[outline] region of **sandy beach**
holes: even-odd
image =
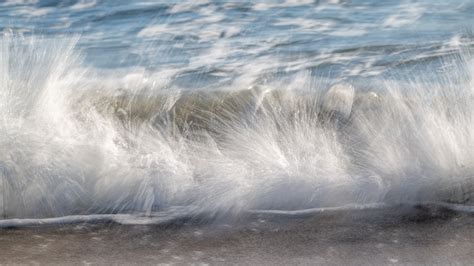
[[[23,263],[84,264],[228,264],[279,265],[302,264],[337,265],[375,265],[398,264],[406,265],[435,264],[439,265],[456,264],[466,265],[472,262],[473,256],[474,218],[470,215],[437,209],[423,208],[405,209],[399,210],[364,210],[321,213],[304,217],[273,217],[269,215],[254,215],[250,217],[229,221],[183,222],[164,225],[144,226],[105,224],[83,224],[42,227],[12,228],[0,230],[0,256],[2,263],[11,264]]]

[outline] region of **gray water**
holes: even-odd
[[[369,208],[393,204],[424,203],[472,205],[474,157],[474,67],[472,58],[474,1],[335,1],[223,2],[219,1],[12,1],[0,3],[0,25],[3,35],[0,44],[0,137],[1,215],[5,218],[49,218],[76,214],[61,221],[99,219],[123,219],[143,223],[143,217],[154,217],[158,221],[187,216],[239,215],[257,210],[290,212],[305,209],[318,211],[330,208]]]

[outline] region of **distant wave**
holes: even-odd
[[[152,217],[154,213],[178,206],[193,206],[198,213],[206,213],[212,216],[220,213],[237,215],[254,209],[295,211],[303,209],[323,209],[351,205],[370,206],[375,203],[394,204],[406,202],[440,202],[470,205],[474,194],[474,103],[473,62],[468,50],[460,57],[452,56],[456,67],[438,75],[436,80],[415,76],[399,76],[389,80],[382,80],[376,90],[341,82],[326,86],[304,71],[290,79],[252,83],[235,81],[231,87],[194,91],[173,87],[168,79],[143,75],[132,78],[117,75],[110,79],[89,79],[101,75],[86,67],[75,47],[76,40],[49,40],[38,38],[20,38],[5,36],[0,43],[0,210],[2,218],[47,218],[73,215],[78,221],[128,219],[128,214],[141,213],[146,217]],[[19,223],[63,222],[70,218],[55,218],[51,220],[4,220],[4,225],[15,221]]]

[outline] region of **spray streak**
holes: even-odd
[[[377,92],[365,92],[346,84],[339,84],[326,91],[305,71],[289,82],[275,82],[264,85],[256,83],[252,88],[243,90],[189,91],[168,88],[170,83],[148,81],[144,78],[128,79],[119,90],[116,82],[90,82],[85,76],[93,74],[91,70],[80,70],[81,58],[74,50],[75,41],[12,38],[7,36],[1,42],[0,73],[0,165],[2,169],[3,218],[21,218],[140,212],[145,215],[175,206],[188,206],[209,214],[226,213],[238,214],[253,209],[296,209],[334,207],[350,204],[359,204],[440,201],[470,204],[473,191],[472,172],[474,166],[474,122],[472,68],[470,61],[459,58],[459,70],[435,81],[416,79],[405,84],[387,81]]]

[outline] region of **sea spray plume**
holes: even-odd
[[[454,58],[457,65],[448,72],[440,73],[436,80],[420,77],[401,77],[408,82],[386,81],[378,96],[370,101],[370,107],[356,109],[353,115],[351,139],[355,150],[352,156],[359,175],[376,177],[384,184],[380,187],[388,192],[383,200],[391,203],[406,202],[449,201],[459,203],[472,202],[474,158],[474,120],[472,74],[472,62],[468,53],[463,57]]]
[[[76,157],[73,153],[74,140],[71,136],[78,133],[69,117],[66,101],[68,90],[64,89],[75,82],[64,77],[71,65],[78,59],[72,51],[75,44],[75,39],[60,42],[38,38],[27,38],[5,34],[1,41],[0,72],[1,77],[0,92],[0,161],[4,179],[2,191],[4,216],[10,217],[35,216],[45,216],[72,213],[74,208],[69,208],[72,204],[77,206],[82,194],[81,175],[81,166],[73,163]]]
[[[160,210],[167,207],[186,204],[189,191],[194,183],[193,166],[189,161],[189,154],[187,144],[184,138],[172,135],[169,131],[160,131],[145,123],[138,128],[134,128],[133,132],[114,136],[109,140],[110,146],[105,148],[107,155],[103,162],[102,170],[98,173],[98,178],[94,187],[94,196],[95,202],[93,208],[100,213],[133,212],[142,212],[149,215],[154,210]]]
[[[198,213],[238,215],[250,209],[295,209],[336,206],[355,203],[448,201],[469,202],[472,162],[472,133],[472,72],[460,75],[449,73],[437,80],[416,79],[407,85],[386,81],[377,92],[363,92],[346,84],[337,83],[329,89],[317,83],[309,72],[300,73],[288,82],[255,83],[250,89],[206,91],[188,91],[171,87],[166,81],[150,81],[147,72],[107,84],[102,78],[92,82],[84,76],[95,74],[94,69],[84,69],[74,47],[74,41],[11,37],[6,36],[2,43],[0,105],[1,109],[0,165],[3,181],[2,185],[3,213],[6,217],[46,217],[73,214],[116,213],[143,213],[147,215],[178,206],[190,207],[192,215]],[[472,70],[465,60],[459,72]]]
[[[337,129],[334,125],[321,123],[321,88],[317,87],[309,73],[300,74],[289,84],[276,84],[258,89],[252,89],[255,94],[253,102],[246,101],[234,105],[247,107],[248,113],[240,113],[233,119],[223,119],[216,126],[221,134],[214,145],[218,149],[219,153],[207,155],[205,160],[213,158],[200,173],[206,181],[216,179],[210,186],[206,186],[209,204],[217,205],[225,203],[239,212],[253,208],[267,209],[272,208],[293,209],[322,206],[332,206],[353,201],[355,198],[351,196],[352,179],[346,171],[346,167],[349,161],[338,139]],[[220,195],[211,189],[218,188]],[[295,88],[294,83],[300,85]]]
[[[128,146],[120,150],[118,161],[111,164],[118,166],[111,172],[104,172],[100,175],[97,199],[110,197],[108,202],[99,206],[111,206],[118,211],[139,210],[149,213],[163,206],[189,204],[206,213],[238,213],[253,208],[301,208],[305,206],[322,206],[336,204],[336,186],[343,187],[340,181],[345,176],[342,150],[337,141],[336,130],[329,125],[324,126],[319,123],[319,97],[318,88],[312,86],[310,77],[307,73],[298,77],[293,83],[303,81],[303,87],[311,89],[278,90],[271,87],[252,88],[247,91],[208,94],[190,93],[173,102],[170,109],[157,108],[158,112],[149,116],[146,126],[128,133],[126,140]],[[137,98],[131,98],[130,102],[148,104],[147,96],[142,95]],[[292,192],[281,198],[281,191],[290,187]],[[279,87],[291,88],[292,84],[280,84]],[[179,131],[174,130],[174,123],[178,123]],[[113,192],[120,191],[120,199]],[[338,189],[344,192],[346,198],[347,190]],[[119,105],[128,106],[128,102]]]
[[[105,95],[117,95],[116,91],[86,82],[85,73],[90,72],[77,70],[81,65],[80,56],[73,50],[77,39],[51,40],[39,38],[24,38],[20,36],[5,36],[2,43],[2,81],[1,96],[2,118],[0,128],[3,134],[0,140],[2,151],[1,156],[3,213],[4,217],[44,217],[93,212],[150,211],[153,206],[160,206],[167,203],[166,196],[173,192],[169,180],[176,181],[181,188],[186,186],[179,178],[180,174],[173,172],[176,167],[170,164],[174,155],[166,150],[174,141],[157,130],[148,130],[149,121],[137,118],[129,112],[131,107],[117,110],[113,114],[117,119],[100,111],[111,103],[92,101],[89,95],[98,95],[97,89],[103,89]],[[167,111],[165,106],[159,110],[152,110],[158,114]],[[134,95],[126,101],[133,104]],[[154,160],[157,153],[162,160]]]

